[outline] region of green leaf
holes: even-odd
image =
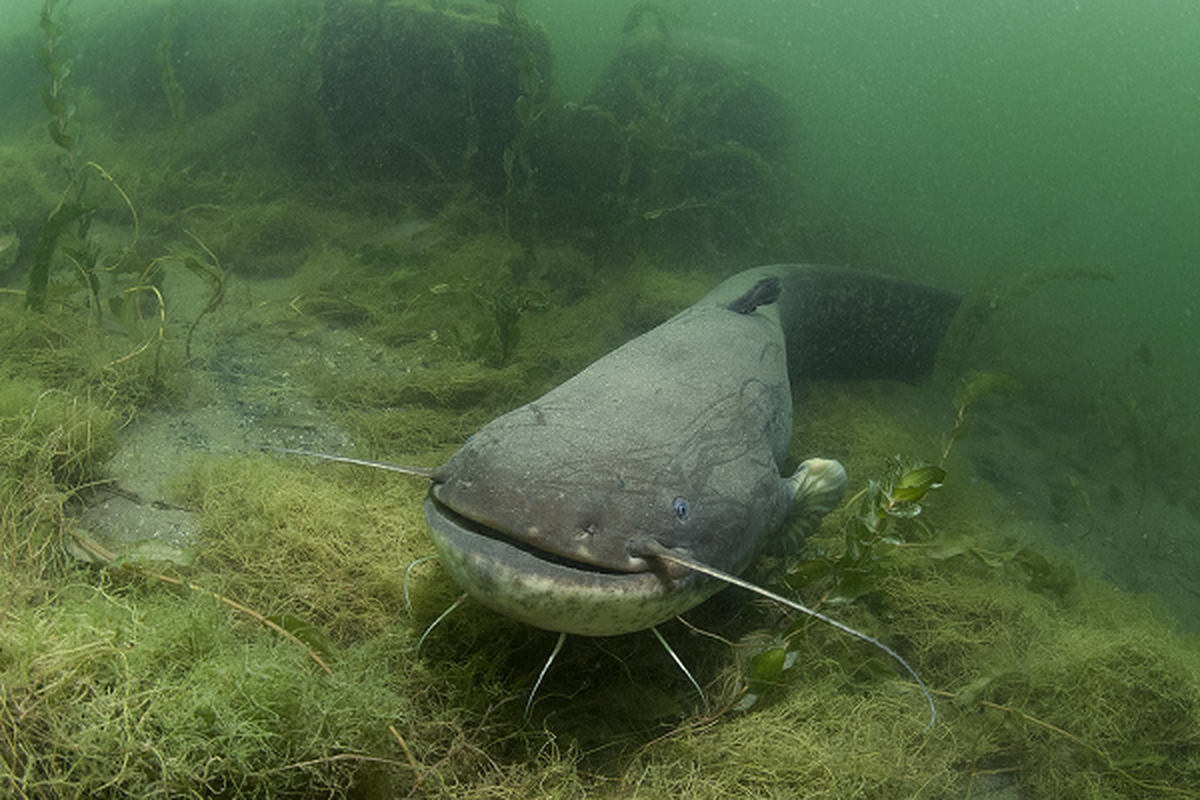
[[[959,708],[973,707],[979,699],[981,694],[990,688],[993,682],[993,676],[985,676],[975,680],[955,693],[952,701],[955,706]]]
[[[971,551],[972,547],[971,541],[966,537],[959,534],[947,533],[941,533],[925,550],[929,558],[936,560],[947,560]]]
[[[43,85],[41,88],[41,95],[45,106],[49,113],[57,117],[61,115],[64,109],[64,105],[61,99],[55,95],[50,85]]]
[[[39,313],[44,311],[51,261],[59,239],[67,225],[85,215],[86,211],[80,203],[63,203],[52,212],[40,231],[34,253],[33,263],[29,273],[26,295],[26,307]]]
[[[911,502],[919,500],[930,490],[940,486],[947,472],[942,468],[934,465],[925,465],[906,471],[897,482],[892,492],[892,499],[897,502]]]
[[[52,120],[48,125],[48,131],[50,136],[54,143],[63,149],[69,151],[73,150],[75,139],[62,131],[59,127],[57,120]]]
[[[897,485],[898,487],[907,488],[921,487],[927,489],[932,488],[940,483],[945,478],[946,472],[943,468],[935,465],[924,465],[907,471],[901,478]]]
[[[49,45],[44,45],[36,51],[38,60],[53,79],[57,80],[59,75],[60,65],[54,60],[52,52]]]
[[[829,575],[834,569],[834,565],[827,557],[820,556],[815,558],[805,559],[798,564],[794,572],[801,584],[807,584]]]
[[[828,600],[829,603],[839,605],[848,604],[874,591],[879,577],[882,571],[877,564],[871,568],[863,569],[844,569],[841,574],[841,581]]]
[[[755,654],[750,661],[747,680],[742,696],[734,706],[736,711],[746,711],[753,707],[769,689],[777,683],[784,672],[793,667],[798,660],[799,652],[795,650],[789,650],[779,637],[774,637],[775,644]]]
[[[907,519],[913,518],[919,515],[922,511],[922,507],[918,504],[914,502],[898,500],[892,507],[887,510],[887,515],[894,518]]]
[[[787,655],[786,649],[782,647],[772,647],[757,654],[751,659],[750,680],[754,682],[774,682],[781,676],[786,667]]]

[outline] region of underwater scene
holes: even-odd
[[[1200,48],[1200,7],[1190,0],[593,0],[4,0],[0,23],[0,797],[523,797],[1200,798]],[[656,534],[615,487],[664,492],[667,534]],[[805,363],[771,384],[739,350],[749,340],[765,365],[786,333],[787,356]],[[587,521],[571,543],[541,551],[541,515]],[[686,496],[670,487],[692,458],[721,484]],[[727,515],[709,539],[688,538],[716,507]],[[560,419],[588,421],[559,441],[541,433]],[[772,264],[822,264],[845,270],[746,269]],[[816,276],[799,305],[792,275]],[[913,302],[874,303],[881,285]],[[677,417],[717,420],[674,434]],[[709,587],[677,603],[673,586]],[[677,453],[652,470],[646,451]],[[747,404],[722,418],[730,393]],[[493,520],[515,514],[511,537]]]

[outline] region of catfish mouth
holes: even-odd
[[[430,491],[427,497],[428,502],[440,517],[460,534],[466,534],[458,544],[465,549],[471,547],[469,536],[479,537],[493,543],[520,551],[544,563],[599,575],[624,576],[639,574],[637,572],[620,570],[570,558],[542,548],[461,514],[440,500],[434,491]]]
[[[638,572],[620,571],[550,552],[466,517],[440,501],[430,491],[424,502],[425,514],[440,561],[455,583],[478,602],[505,616],[547,630],[591,636],[613,636],[652,627],[683,612],[722,587],[720,583],[701,580],[704,576],[695,573],[675,581],[664,571],[649,569]]]

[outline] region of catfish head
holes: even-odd
[[[480,536],[490,537],[531,554],[583,570],[613,573],[657,572],[665,579],[676,579],[689,571],[644,555],[650,542],[729,571],[740,572],[757,552],[761,539],[781,524],[789,502],[774,456],[761,435],[747,435],[743,403],[726,400],[689,419],[653,419],[642,425],[606,421],[594,410],[582,411],[548,397],[497,419],[479,431],[438,471],[430,490],[434,512]]]

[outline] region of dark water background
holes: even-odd
[[[1065,291],[1044,311],[1084,335],[1095,359],[1118,358],[1129,343],[1147,342],[1161,365],[1195,392],[1200,367],[1194,262],[1200,243],[1200,49],[1200,8],[1185,0],[1134,3],[1115,0],[1003,0],[999,2],[772,2],[768,0],[659,2],[674,42],[718,54],[783,94],[796,114],[802,213],[814,223],[840,228],[856,242],[855,262],[901,266],[967,292],[996,271],[1018,271],[1037,266],[1088,266],[1112,269],[1119,282],[1113,291]],[[522,0],[518,11],[543,25],[552,41],[556,92],[567,99],[581,99],[618,48],[630,2],[559,3]],[[6,109],[1,127],[11,130],[42,111],[35,92],[43,75],[32,56],[3,76]],[[36,44],[38,0],[9,0],[0,9],[0,48]],[[167,3],[108,0],[67,7],[80,23]],[[289,3],[261,3],[288,11]],[[263,25],[266,47],[273,32]]]
[[[969,290],[995,270],[1016,272],[1037,265],[1090,265],[1112,269],[1119,282],[1112,291],[1063,292],[1044,312],[1084,335],[1095,359],[1118,358],[1127,344],[1146,341],[1169,370],[1193,392],[1200,367],[1196,261],[1200,246],[1200,54],[1200,8],[1190,2],[1131,3],[1118,0],[1006,0],[983,2],[718,2],[662,3],[678,26],[678,39],[718,51],[783,93],[797,110],[805,214],[847,226],[863,243],[862,261],[909,265],[943,283]],[[561,89],[567,96],[582,93],[617,45],[626,3],[569,4],[528,2],[521,8],[545,24],[556,46]]]

